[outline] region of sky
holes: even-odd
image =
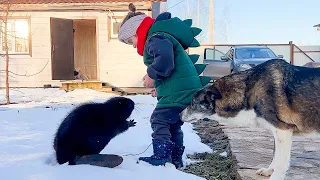
[[[270,0],[266,1],[260,0],[214,0],[214,44],[221,44],[266,43],[282,43],[286,44],[290,41],[298,45],[320,45],[320,31],[317,31],[313,26],[320,23],[320,0],[307,0],[303,1],[293,0]],[[167,4],[167,8],[173,15],[182,18],[192,18],[194,21],[196,27],[197,25],[197,4],[198,0],[184,0],[181,4],[175,5],[183,0],[168,0]],[[209,0],[201,0],[200,10],[201,20],[199,26],[204,30],[200,42],[203,43],[208,43],[208,30]],[[188,9],[187,2],[189,2],[190,15],[182,11]]]

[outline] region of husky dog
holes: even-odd
[[[245,126],[261,127],[271,130],[275,141],[275,150],[272,162],[268,168],[258,169],[257,174],[265,176],[271,176],[269,180],[283,180],[289,167],[289,163],[291,156],[292,136],[315,136],[320,137],[320,69],[294,66],[283,60],[277,59],[272,59],[248,70],[226,76],[209,85],[196,93],[193,98],[191,104],[181,114],[183,121],[189,121],[206,117],[216,120],[223,123],[227,123]]]

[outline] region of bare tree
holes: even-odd
[[[8,19],[10,7],[11,6],[9,0],[7,0],[7,1],[3,3],[1,7],[1,11],[3,12],[4,16],[1,17],[1,21],[3,22],[3,26],[4,26],[3,30],[1,30],[3,35],[3,39],[2,46],[5,52],[4,56],[5,56],[6,67],[5,71],[6,87],[6,104],[10,104],[9,87],[9,56],[8,39],[8,34],[7,29],[8,23]]]
[[[28,77],[34,76],[39,74],[44,71],[44,70],[49,63],[49,58],[47,62],[41,70],[35,73],[31,74],[27,74],[26,70],[25,74],[21,74],[14,72],[10,71],[9,65],[10,57],[10,49],[14,47],[12,47],[12,41],[10,40],[14,39],[16,48],[20,49],[18,51],[29,49],[20,44],[20,43],[29,39],[30,37],[31,39],[32,34],[28,32],[28,37],[26,40],[26,37],[20,37],[20,36],[16,34],[16,30],[12,31],[13,30],[7,27],[9,27],[10,19],[14,19],[13,13],[14,5],[9,1],[11,0],[0,0],[0,26],[0,35],[2,35],[1,41],[2,50],[4,53],[0,55],[1,56],[5,58],[6,67],[5,70],[0,69],[0,73],[5,73],[6,85],[6,103],[4,104],[10,104],[10,98],[9,94],[10,90],[9,81],[9,77],[19,76]],[[18,46],[16,41],[19,41]],[[10,31],[7,30],[10,29]]]
[[[229,1],[230,0],[224,0],[223,3],[224,5],[216,10],[217,13],[221,15],[220,16],[215,18],[214,22],[215,22],[214,28],[217,35],[215,37],[215,43],[224,43],[229,44],[230,42],[230,38],[229,29],[231,28],[232,24],[230,17],[229,18],[230,11],[229,11],[232,5]]]
[[[192,19],[193,21],[193,25],[202,29],[202,33],[201,33],[195,38],[201,43],[202,43],[207,39],[208,35],[208,28],[207,24],[209,19],[208,13],[209,15],[209,8],[213,8],[208,6],[208,0],[187,0],[185,1],[177,1],[177,3],[173,5],[169,6],[170,5],[166,4],[166,10],[169,11],[173,9],[174,7],[177,14],[177,16],[182,19]]]

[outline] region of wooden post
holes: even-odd
[[[214,0],[210,0],[209,11],[209,44],[213,44],[214,42]]]
[[[290,49],[290,64],[294,65],[294,45],[292,41],[289,41]]]

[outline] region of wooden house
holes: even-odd
[[[117,34],[120,23],[124,17],[128,12],[128,5],[131,1],[135,4],[137,11],[141,11],[153,17],[157,16],[160,12],[166,0],[53,0],[10,0],[7,31],[8,30],[9,65],[10,75],[9,79],[10,87],[43,87],[44,85],[61,86],[62,82],[77,79],[85,79],[85,81],[93,81],[107,83],[116,87],[142,87],[142,78],[146,73],[146,68],[143,63],[142,57],[137,54],[136,49],[117,40]],[[0,88],[5,87],[5,74],[3,70],[5,69],[5,58],[0,56]],[[0,41],[4,44],[3,37],[4,24],[2,20],[1,23]],[[6,0],[0,0],[2,9],[7,7]],[[1,55],[4,55],[4,45],[0,46]],[[1,19],[4,19],[5,11],[1,11]],[[79,72],[78,76],[74,71]]]

